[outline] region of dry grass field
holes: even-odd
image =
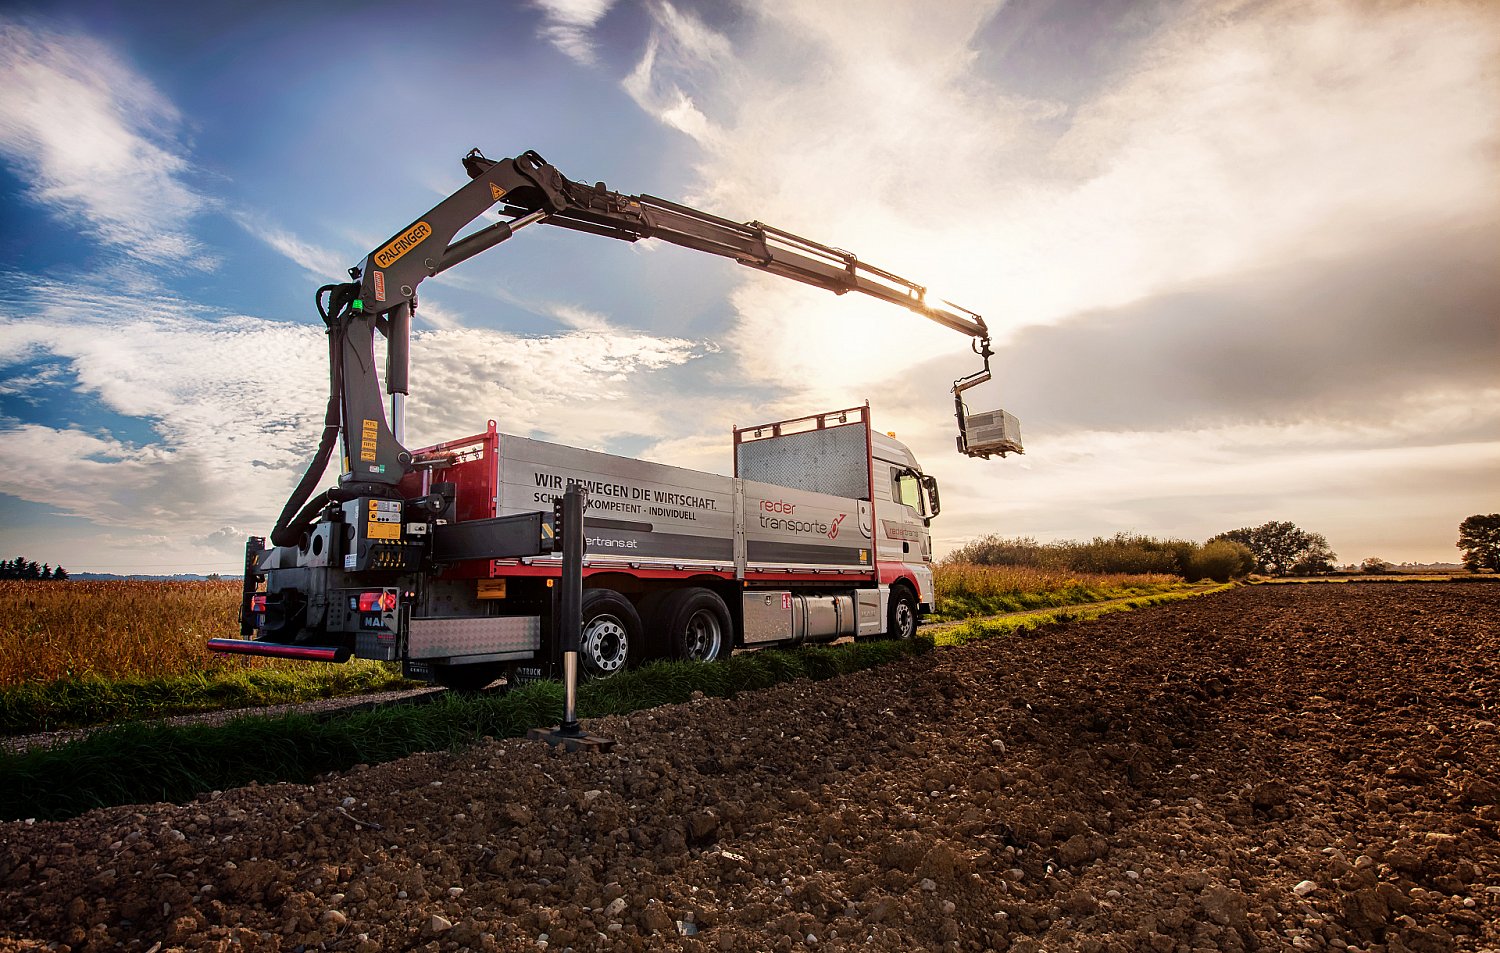
[[[306,668],[305,664],[246,658],[223,659],[204,650],[208,638],[237,635],[239,582],[74,581],[54,583],[4,581],[0,583],[0,688],[22,684],[86,678],[110,680],[166,677],[281,667]],[[1167,590],[1181,585],[1181,579],[1166,575],[1092,574],[1022,567],[945,564],[935,570],[939,613],[948,619],[983,613],[1067,605]]]
[[[936,612],[939,617],[952,620],[975,615],[1080,604],[1118,598],[1159,593],[1188,587],[1180,576],[1165,574],[1081,573],[1066,570],[1020,566],[996,566],[959,563],[943,563],[935,567]]]
[[[75,581],[53,583],[0,581],[0,687],[73,678],[119,679],[197,674],[210,669],[242,670],[267,667],[269,660],[221,660],[204,650],[208,638],[238,634],[239,582]]]

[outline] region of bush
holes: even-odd
[[[1255,569],[1256,560],[1253,552],[1245,544],[1225,539],[1217,539],[1207,543],[1190,558],[1185,576],[1191,583],[1205,578],[1222,583],[1228,583],[1231,579],[1244,577]]]

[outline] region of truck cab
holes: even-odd
[[[934,604],[933,561],[930,522],[939,513],[940,505],[936,479],[923,473],[911,450],[891,433],[871,432],[872,488],[878,525],[874,529],[881,584],[886,585],[905,577],[915,581],[922,611],[931,611]]]

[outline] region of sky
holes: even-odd
[[[739,221],[759,220],[850,251],[983,315],[996,337],[995,380],[965,395],[974,411],[1002,407],[1020,418],[1027,453],[983,462],[955,452],[951,381],[979,369],[966,337],[875,300],[840,297],[660,242],[623,243],[541,226],[422,285],[413,350],[407,443],[417,446],[480,432],[492,418],[503,431],[721,473],[732,471],[730,428],[869,402],[875,426],[904,440],[941,485],[944,511],[932,525],[938,555],[986,533],[1057,541],[1128,532],[1193,539],[1277,519],[1326,535],[1341,560],[1455,561],[1458,522],[1500,509],[1500,8],[1487,2],[1039,0],[789,0],[775,3],[564,0],[390,4],[49,2],[0,4],[0,553],[89,572],[238,572],[246,534],[265,535],[316,446],[326,397],[326,347],[312,294],[466,181],[459,159],[473,146],[496,158],[535,149],[572,179],[666,197]]]

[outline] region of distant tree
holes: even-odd
[[[1290,567],[1292,574],[1301,576],[1326,574],[1334,571],[1333,559],[1337,556],[1331,549],[1322,534],[1310,533],[1311,543],[1301,558]]]
[[[1243,544],[1254,554],[1257,571],[1268,574],[1284,575],[1297,569],[1310,573],[1329,572],[1336,557],[1323,534],[1307,532],[1288,521],[1271,521],[1256,527],[1246,527],[1219,534],[1208,541],[1227,540]]]
[[[1391,568],[1391,564],[1379,557],[1373,556],[1365,559],[1361,564],[1361,571],[1368,574],[1383,574],[1389,572]]]
[[[1463,520],[1459,527],[1459,539],[1456,546],[1463,550],[1463,564],[1471,573],[1486,570],[1500,573],[1500,513],[1484,515],[1473,515]]]
[[[65,580],[69,578],[67,573],[60,565],[54,569],[50,564],[40,564],[19,556],[12,560],[0,560],[0,580],[23,580],[44,581]]]

